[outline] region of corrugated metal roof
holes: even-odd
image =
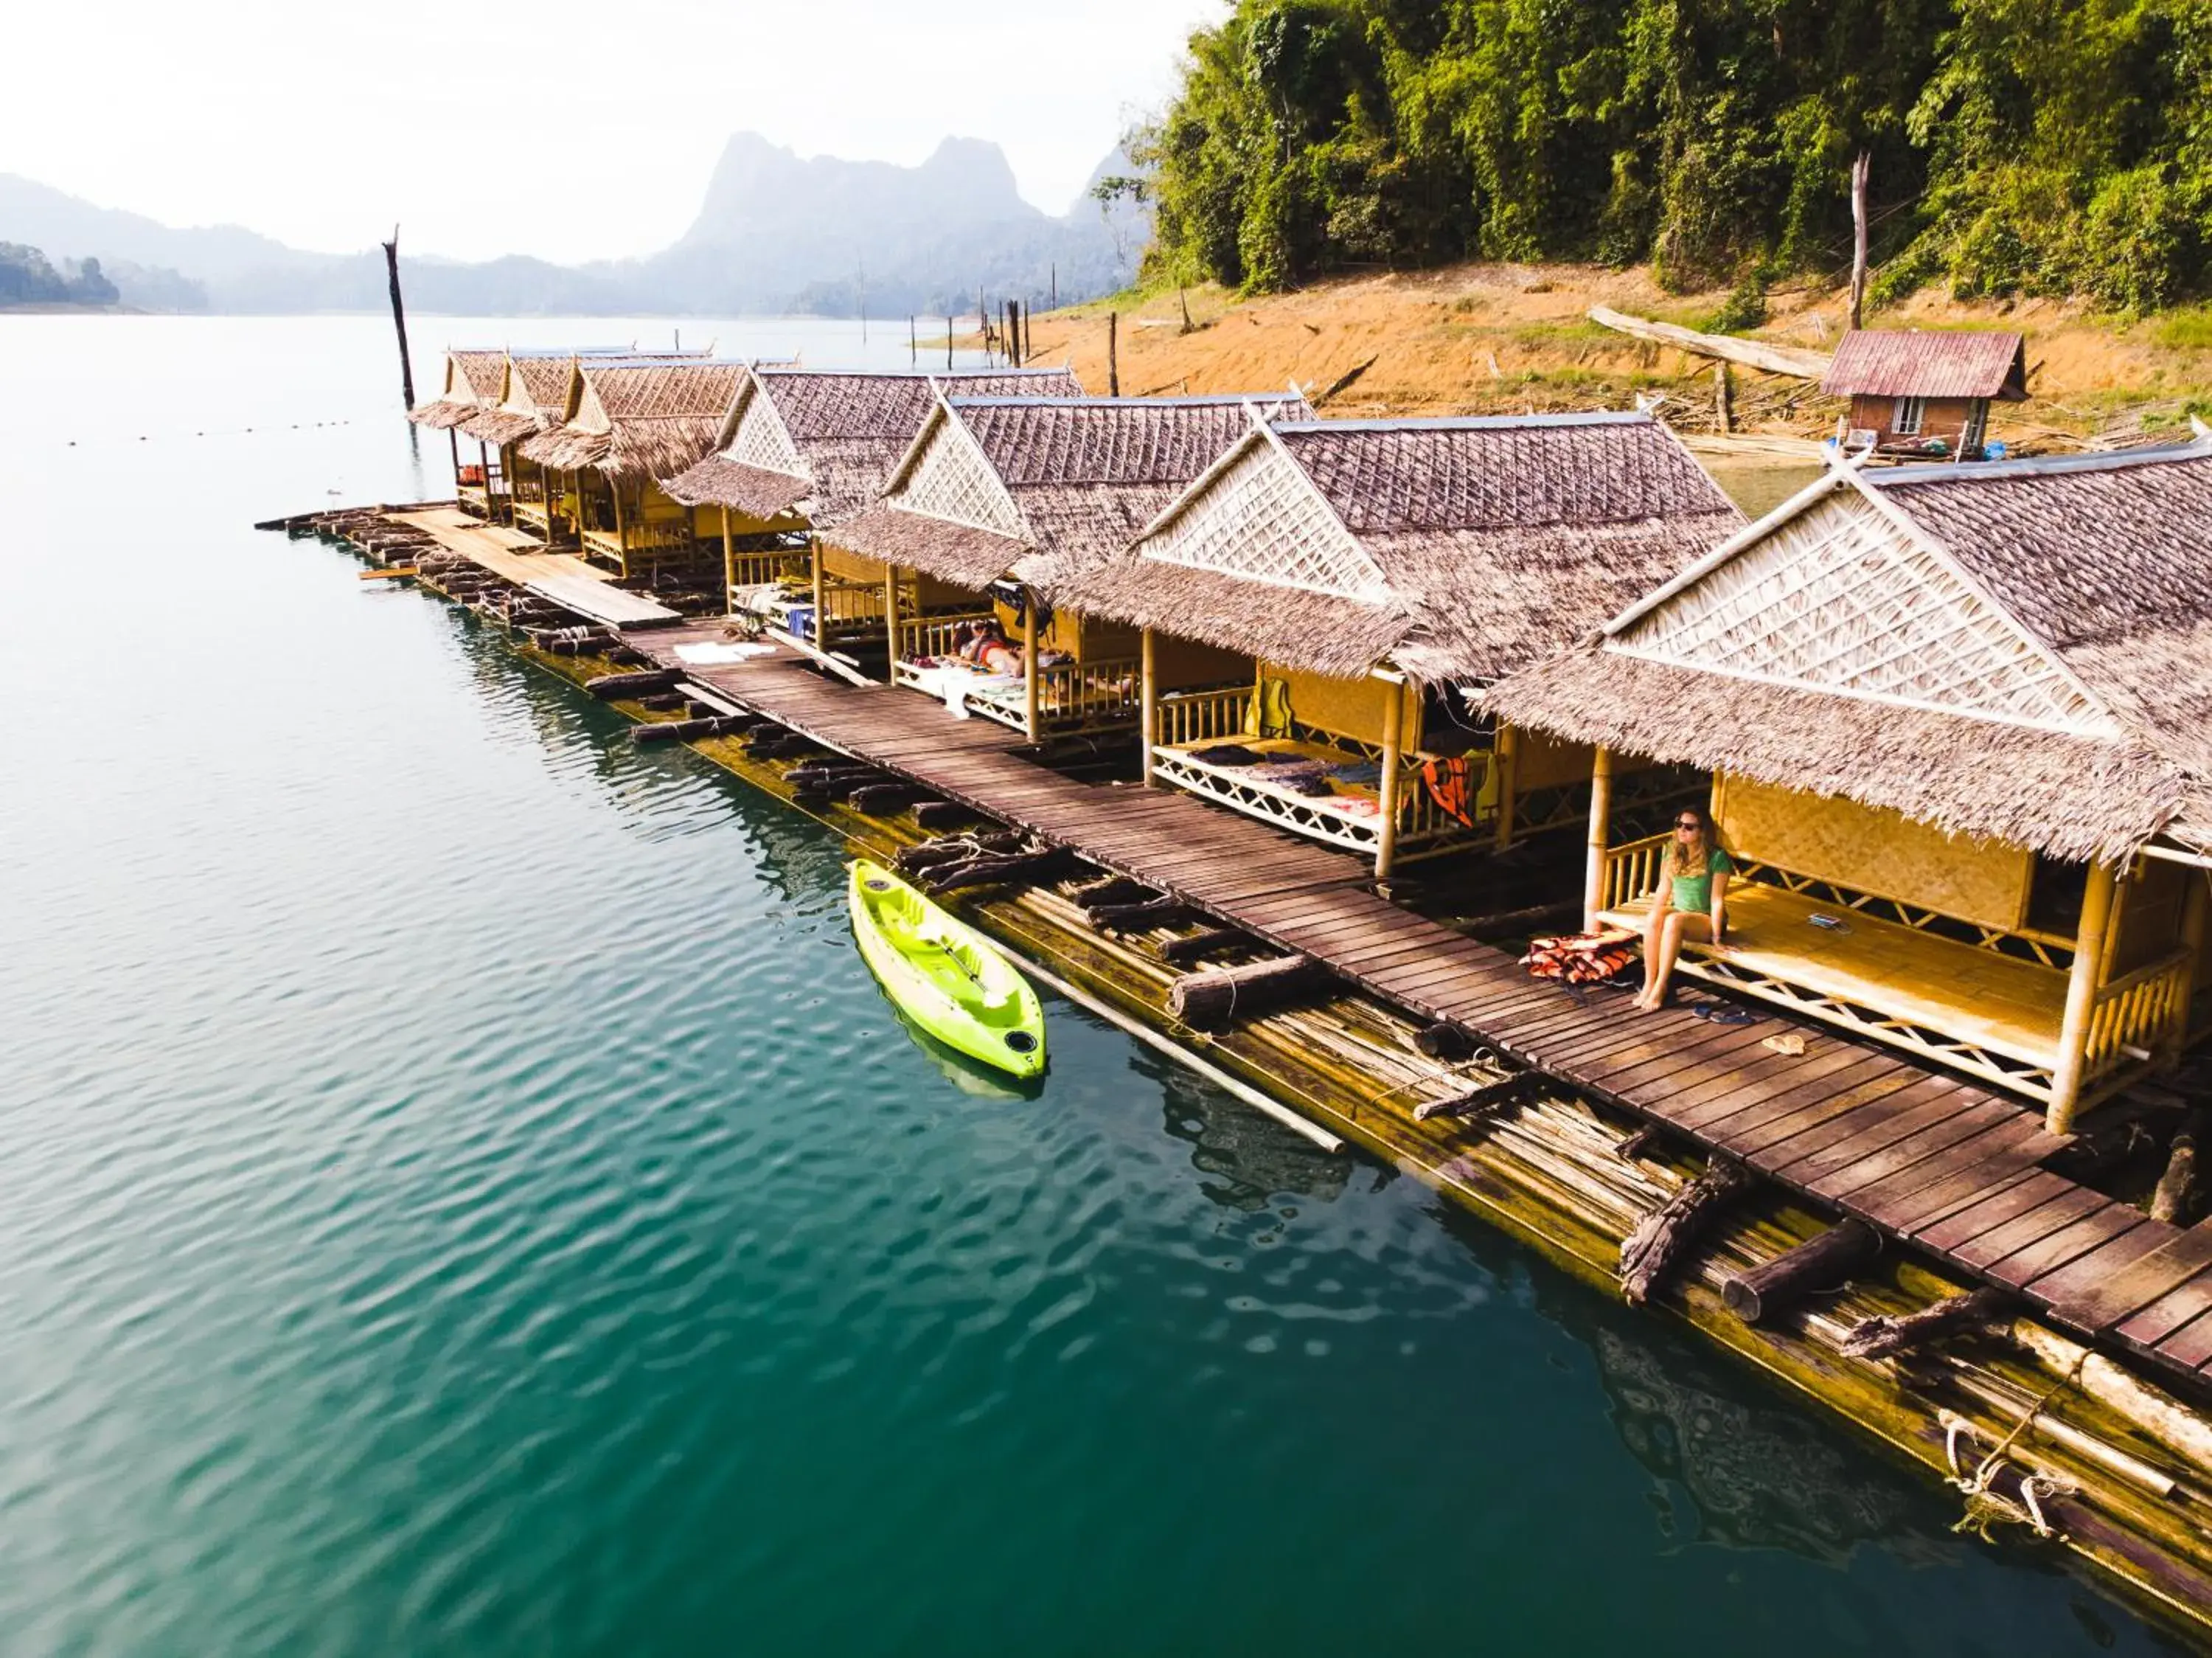
[[[2025,399],[2024,340],[2012,332],[1859,330],[1846,333],[1821,384],[1824,393],[1845,396]]]

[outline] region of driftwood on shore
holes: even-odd
[[[1628,315],[1599,305],[1589,309],[1588,318],[1600,326],[1651,343],[1668,345],[1700,356],[1737,363],[1772,374],[1819,381],[1827,372],[1832,359],[1826,354],[1729,336],[1705,334],[1677,326]]]

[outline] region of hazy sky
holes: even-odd
[[[1226,0],[1122,0],[1115,6],[1034,0],[1018,7],[925,5],[894,0],[109,0],[99,5],[27,5],[9,24],[11,70],[0,106],[0,168],[174,224],[239,222],[301,247],[337,251],[370,244],[398,220],[409,251],[477,258],[517,251],[565,260],[638,254],[670,242],[688,225],[726,135],[749,128],[804,153],[917,163],[949,132],[1000,142],[1029,200],[1062,212],[1131,115],[1160,104],[1190,28],[1224,15]]]

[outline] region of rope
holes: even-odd
[[[2041,1539],[2060,1536],[2046,1517],[2041,1503],[2046,1499],[2078,1494],[2079,1486],[2058,1476],[2021,1469],[2019,1502],[2008,1498],[1992,1488],[2010,1450],[2058,1393],[2075,1385],[2088,1353],[2086,1349],[2068,1371],[2042,1395],[2031,1401],[2022,1416],[1968,1475],[1963,1468],[1959,1454],[1960,1441],[1972,1442],[1975,1431],[1971,1423],[1950,1411],[1941,1412],[1939,1420],[1945,1430],[1945,1452],[1954,1477],[1948,1482],[1966,1496],[1966,1508],[1954,1531],[1973,1530],[1988,1541],[1989,1527],[2002,1521],[2027,1525]]]

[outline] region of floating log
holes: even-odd
[[[642,723],[629,728],[632,742],[641,746],[665,741],[693,741],[728,735],[728,721],[723,716],[705,717]]]
[[[638,698],[640,706],[648,710],[657,712],[689,711],[692,705],[690,698],[680,692],[670,692]]]
[[[1115,875],[1078,888],[1070,895],[1073,902],[1086,911],[1098,905],[1123,905],[1149,900],[1158,896],[1158,890],[1124,875]]]
[[[1195,1030],[1218,1030],[1226,1027],[1237,1013],[1260,1014],[1299,998],[1324,977],[1322,969],[1307,956],[1293,955],[1271,958],[1259,962],[1203,971],[1178,978],[1169,991],[1168,1010],[1173,1017]]]
[[[986,852],[1016,852],[1029,845],[1028,837],[1018,831],[1004,831],[975,835],[954,836],[926,842],[902,850],[895,859],[896,867],[904,874],[919,874]]]
[[[2188,1113],[2171,1143],[2168,1162],[2154,1192],[2149,1210],[2152,1220],[2175,1224],[2187,1224],[2187,1217],[2195,1208],[2199,1175],[2198,1142],[2209,1126],[2208,1113],[2201,1107]]]
[[[1734,1164],[1716,1161],[1697,1179],[1682,1187],[1663,1205],[1645,1217],[1623,1243],[1620,1259],[1623,1293],[1631,1305],[1643,1305],[1666,1273],[1693,1244],[1719,1212],[1751,1186],[1751,1178]]]
[[[1426,1102],[1416,1107],[1413,1114],[1417,1122],[1443,1114],[1473,1119],[1492,1115],[1526,1099],[1543,1081],[1540,1072],[1522,1072],[1484,1086],[1456,1098]]]
[[[584,688],[592,696],[607,700],[622,699],[671,690],[681,680],[682,674],[675,669],[654,669],[647,671],[599,675],[586,681]]]
[[[1838,1287],[1881,1252],[1880,1234],[1855,1219],[1848,1219],[1762,1265],[1729,1276],[1721,1285],[1723,1302],[1729,1311],[1746,1324],[1756,1324],[1816,1291]]]
[[[1425,1057],[1452,1064],[1463,1063],[1474,1056],[1479,1045],[1475,1037],[1463,1027],[1449,1021],[1428,1025],[1414,1034],[1413,1042],[1414,1048]]]
[[[1247,946],[1253,942],[1248,934],[1231,929],[1208,929],[1197,933],[1164,942],[1159,948],[1158,954],[1163,960],[1171,966],[1188,966],[1218,951]]]
[[[868,816],[888,815],[903,809],[913,802],[915,790],[906,783],[885,781],[864,784],[852,789],[848,802],[854,810]]]
[[[1735,363],[1772,374],[1817,381],[1824,377],[1832,360],[1828,355],[1795,348],[1777,346],[1736,337],[1705,334],[1676,326],[1625,314],[1601,306],[1589,308],[1589,319],[1604,327],[1653,343],[1673,346],[1699,356]]]
[[[2051,1369],[2067,1375],[2085,1395],[2112,1410],[2203,1472],[2212,1475],[2212,1421],[2136,1378],[2114,1362],[2032,1321],[2021,1319],[2013,1325],[2008,1335],[2014,1344],[2032,1354]]]
[[[1188,917],[1188,906],[1180,899],[1165,895],[1135,903],[1094,905],[1086,908],[1086,917],[1091,925],[1109,931],[1129,932],[1175,924]]]
[[[957,802],[947,801],[923,801],[915,807],[914,814],[918,826],[927,832],[948,829],[972,819],[974,815],[970,809]]]
[[[1989,1332],[2002,1327],[2010,1319],[2012,1304],[2009,1295],[1993,1288],[1984,1287],[1966,1294],[1954,1295],[1907,1315],[1879,1315],[1862,1320],[1849,1332],[1838,1350],[1845,1357],[1878,1359],[1905,1354],[1957,1335]]]
[[[1075,860],[1072,850],[1050,846],[1042,850],[1008,853],[983,853],[935,867],[923,878],[922,884],[930,893],[942,893],[975,886],[1031,884],[1064,875]]]

